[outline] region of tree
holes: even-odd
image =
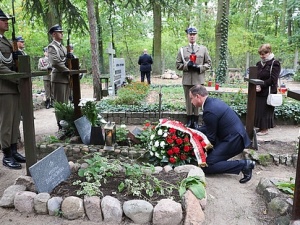
[[[93,78],[94,96],[98,101],[102,98],[101,93],[100,78],[100,74],[98,56],[99,55],[98,48],[97,27],[95,13],[95,7],[94,0],[87,0],[88,19],[89,23],[90,35],[91,53],[92,57],[92,70]]]
[[[162,59],[161,52],[161,40],[162,24],[161,19],[162,21],[161,6],[159,1],[153,1],[153,24],[154,30],[153,49],[153,74],[160,75],[162,74],[162,62],[161,57]]]
[[[217,25],[216,23],[216,63],[217,67],[216,72],[216,81],[221,83],[225,83],[228,64],[227,62],[228,48],[228,25],[229,21],[228,17],[229,11],[229,4],[230,0],[218,0]]]

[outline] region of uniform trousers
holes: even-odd
[[[46,100],[51,99],[53,99],[53,97],[51,85],[51,81],[49,80],[43,80],[44,85],[45,93]]]
[[[147,79],[147,83],[150,84],[151,84],[150,75],[151,71],[141,71],[141,82],[144,82],[145,78],[145,75]]]
[[[64,103],[68,104],[70,93],[70,87],[69,83],[60,83],[52,82],[53,93],[53,97],[55,102]],[[60,121],[60,118],[57,117],[57,115],[56,115],[57,123],[61,122]]]
[[[199,114],[199,107],[195,107],[191,102],[189,94],[190,87],[191,88],[195,85],[183,85],[184,93],[185,97],[186,111],[187,115],[193,115],[198,116]]]
[[[20,102],[20,94],[0,94],[0,144],[2,148],[2,149],[10,147],[12,143],[13,144],[17,143],[20,134],[19,129],[20,121],[21,117]]]
[[[217,174],[224,173],[235,174],[239,174],[244,167],[245,165],[245,160],[232,160],[226,161],[229,159],[243,152],[243,151],[245,147],[244,142],[242,137],[241,135],[237,133],[238,134],[233,134],[230,138],[230,139],[218,142],[217,143],[212,150],[208,153],[206,161],[208,165],[208,167],[206,167],[202,168],[205,174]]]

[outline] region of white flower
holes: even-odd
[[[162,148],[164,148],[165,144],[165,142],[163,141],[161,141],[160,146]]]
[[[127,125],[124,124],[120,125],[120,128],[126,128],[126,126]]]
[[[163,130],[161,129],[160,128],[157,132],[157,134],[161,136],[163,134]]]
[[[160,144],[158,140],[154,142],[156,143],[154,145],[155,147],[159,147],[159,143]]]
[[[150,137],[150,140],[153,140],[155,136],[153,133]]]
[[[163,137],[167,137],[168,133],[166,132],[164,132]]]

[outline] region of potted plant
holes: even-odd
[[[88,101],[84,103],[82,107],[82,114],[90,121],[91,125],[91,131],[90,140],[90,144],[98,145],[102,145],[104,144],[104,140],[102,130],[101,123],[99,119],[99,112],[98,114],[99,109],[97,107],[97,103],[94,101]]]

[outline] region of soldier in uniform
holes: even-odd
[[[191,103],[189,96],[189,89],[195,85],[199,84],[203,85],[205,82],[205,71],[211,67],[211,59],[208,51],[206,47],[202,45],[198,45],[196,42],[197,38],[197,29],[193,27],[189,27],[189,28],[185,30],[189,43],[188,45],[179,49],[178,54],[176,60],[176,69],[183,71],[183,76],[182,81],[185,97],[186,108],[187,118],[187,122],[186,126],[191,128],[198,129],[199,111],[199,107],[194,107]],[[191,61],[190,58],[193,53],[195,62]]]
[[[38,64],[38,70],[47,71],[48,71],[48,75],[44,75],[43,78],[45,93],[46,98],[45,105],[46,109],[48,109],[53,106],[52,105],[51,102],[53,98],[52,94],[51,85],[51,77],[50,73],[52,69],[50,63],[49,65],[48,53],[48,49],[47,47],[43,48],[44,56],[45,57],[40,58]]]
[[[48,46],[48,52],[49,62],[52,66],[52,70],[51,79],[53,91],[53,97],[55,102],[64,103],[68,103],[68,101],[70,94],[69,74],[69,70],[66,65],[67,51],[66,47],[61,44],[63,37],[63,31],[60,25],[56,24],[49,29],[49,33],[53,40]],[[60,120],[56,114],[57,123],[60,130],[63,127],[59,124]]]
[[[16,37],[16,38],[18,49],[20,55],[27,55],[24,50],[25,48],[25,41],[22,36],[20,36]]]
[[[20,93],[18,88],[19,80],[10,80],[0,79],[0,142],[3,153],[3,165],[9,168],[14,169],[21,169],[22,167],[20,163],[26,163],[26,158],[17,152],[17,142],[19,135],[19,128],[21,115],[20,104]],[[5,38],[4,33],[9,30],[8,21],[10,18],[6,16],[0,8],[0,75],[5,74],[14,73],[12,70],[14,65],[13,56],[13,48],[10,42]]]

